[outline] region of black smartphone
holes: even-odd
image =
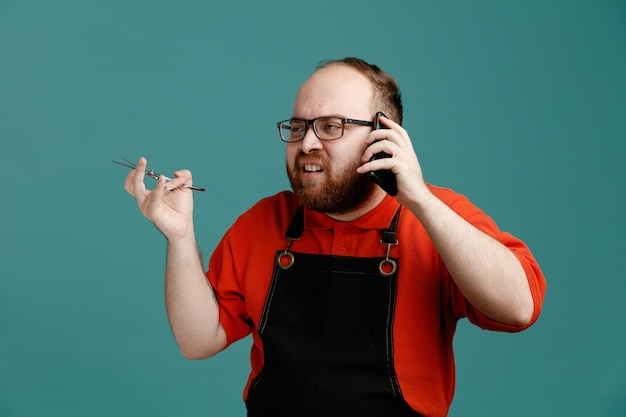
[[[369,171],[370,178],[391,196],[395,196],[398,192],[395,174],[390,170]],[[386,127],[380,124],[380,116],[386,117],[381,111],[376,114],[374,125],[374,129],[386,129]],[[374,155],[369,161],[392,157],[392,156],[384,152],[380,152]]]

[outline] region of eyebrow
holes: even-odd
[[[291,116],[291,119],[304,120],[312,120],[322,118],[333,118],[346,119],[350,119],[344,115],[336,114],[332,114],[330,115],[324,115],[316,117],[312,119],[307,119],[303,117],[293,116]]]

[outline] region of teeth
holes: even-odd
[[[303,166],[305,167],[304,168],[305,172],[313,172],[322,171],[322,169],[320,166],[307,164]]]

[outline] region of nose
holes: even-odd
[[[307,130],[304,138],[300,141],[302,153],[308,154],[315,150],[320,150],[323,146],[322,142],[316,135],[314,131],[313,126],[310,126]]]

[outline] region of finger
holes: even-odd
[[[172,189],[176,189],[181,187],[184,185],[191,185],[193,184],[191,172],[188,170],[181,170],[174,172],[174,178],[172,181],[168,182],[168,188]]]
[[[133,170],[132,170],[127,174],[124,187],[127,192],[136,198],[141,195],[145,193],[146,189],[144,183],[145,170],[146,162],[144,158],[140,158],[138,163]]]
[[[395,162],[395,158],[393,158],[391,151],[383,150],[368,150],[364,155],[362,160],[362,164],[358,172],[365,171],[375,171],[381,169],[391,169],[391,168]],[[360,169],[362,167],[364,167],[363,170]]]
[[[396,141],[410,141],[408,133],[402,126],[391,119],[386,117],[380,117],[381,125],[385,127],[374,131],[378,134],[382,134],[379,132],[394,132],[395,134],[387,139],[392,139]]]
[[[389,155],[393,155],[397,146],[389,140],[384,138],[382,139],[377,139],[366,148],[362,156],[362,162],[365,163],[369,162],[373,156],[383,152]]]
[[[144,179],[147,165],[147,161],[144,157],[140,157],[137,163],[135,168],[132,172],[133,176],[132,175],[133,186],[136,187],[145,189]]]
[[[382,125],[385,126],[390,129],[398,132],[403,134],[407,131],[400,124],[389,118],[385,116],[381,116],[379,120],[380,120]]]
[[[177,178],[185,178],[185,179],[190,181],[192,180],[192,176],[191,171],[185,169],[183,170],[179,170],[175,172],[174,173],[174,177]]]
[[[371,131],[367,137],[364,142],[368,147],[378,141],[383,141],[400,142],[399,134],[395,131],[390,129],[384,128],[386,129],[379,129]]]
[[[366,174],[370,172],[373,172],[381,170],[392,170],[392,166],[390,164],[390,158],[384,158],[386,159],[375,160],[366,163],[358,167],[356,171],[359,174]]]
[[[147,218],[154,222],[156,217],[162,208],[163,200],[165,189],[166,180],[162,175],[157,181],[157,184],[152,191],[146,191],[145,196],[137,199],[138,204],[141,211]]]
[[[135,197],[137,197],[141,194],[143,194],[142,191],[145,191],[145,186],[143,183],[143,178],[146,170],[141,170],[140,164],[138,163],[133,170],[130,171],[127,176],[125,182],[125,190],[129,193]],[[145,161],[144,159],[143,167],[145,167]]]
[[[125,179],[124,187],[125,191],[129,193],[130,195],[134,196],[133,183],[133,171],[130,171],[127,175]]]
[[[159,203],[162,201],[166,188],[166,186],[167,182],[165,177],[164,176],[160,176],[157,181],[157,185],[155,187],[152,191],[151,200],[154,202]]]

